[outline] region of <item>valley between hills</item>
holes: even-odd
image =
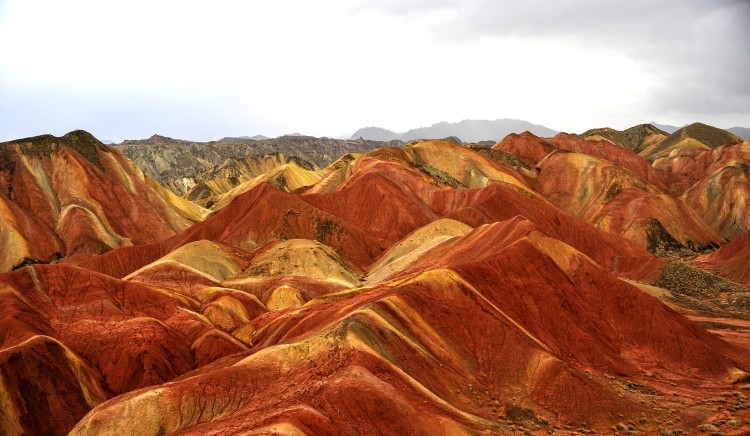
[[[455,138],[380,141],[292,136],[197,143],[158,136],[107,146],[85,131],[39,136],[0,144],[0,435],[254,435],[421,434],[428,435],[555,434],[748,434],[750,423],[750,142],[728,131],[696,122],[669,133],[647,123],[622,131],[606,128],[541,137],[528,132],[510,134],[495,143],[462,143]]]

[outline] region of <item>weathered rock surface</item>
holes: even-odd
[[[405,434],[616,433],[714,430],[732,434],[747,432],[750,409],[741,388],[750,381],[750,307],[746,197],[747,143],[718,145],[708,136],[709,148],[677,146],[653,165],[635,152],[651,149],[667,136],[646,125],[622,132],[602,130],[543,139],[527,133],[507,137],[492,148],[471,148],[452,140],[417,141],[400,148],[386,147],[341,157],[325,168],[307,168],[273,157],[253,176],[226,192],[220,208],[196,224],[137,239],[97,255],[83,255],[100,241],[79,229],[95,215],[74,211],[58,226],[54,207],[39,208],[33,220],[19,211],[48,197],[40,181],[14,198],[0,195],[2,248],[9,254],[19,234],[37,242],[65,228],[59,247],[71,240],[83,247],[57,264],[24,266],[0,275],[0,428],[1,434]],[[85,150],[64,152],[91,177],[84,183],[69,178],[77,193],[119,189],[95,163],[113,171],[106,154],[124,157],[115,150],[96,149],[96,160]],[[122,170],[117,181],[134,189],[131,201],[153,206],[145,198],[169,198],[147,181],[129,183]],[[212,180],[241,170],[229,161]],[[119,201],[122,217],[141,206]],[[173,217],[190,213],[192,203],[182,203]],[[15,171],[13,177],[28,179],[33,172]]]

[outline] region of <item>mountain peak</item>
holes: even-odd
[[[102,168],[101,164],[99,160],[98,151],[109,152],[109,149],[89,132],[82,130],[74,130],[60,137],[56,137],[50,134],[45,134],[11,141],[3,143],[9,145],[19,145],[21,153],[30,156],[50,156],[54,150],[61,146],[67,147],[74,150],[83,157],[93,163],[100,168]]]
[[[148,138],[149,141],[156,142],[165,142],[174,141],[174,139],[172,138],[157,134],[153,134],[152,136]]]

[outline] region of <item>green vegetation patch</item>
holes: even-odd
[[[506,419],[518,425],[535,429],[536,429],[550,425],[548,420],[537,417],[536,415],[532,410],[513,403],[507,403],[504,407],[504,412],[503,414]]]
[[[522,168],[530,171],[531,167],[521,159],[514,155],[503,151],[485,147],[479,147],[473,146],[469,147],[474,151],[486,156],[500,163],[507,163],[515,169]]]
[[[617,182],[613,182],[608,188],[605,194],[604,202],[608,202],[615,198],[619,193],[621,193],[623,188],[621,184]]]
[[[404,151],[413,159],[409,163],[411,166],[428,175],[442,184],[454,188],[466,188],[468,187],[447,173],[439,169],[426,164],[425,164],[414,150],[410,148],[404,148]]]
[[[83,157],[101,169],[104,170],[104,169],[99,159],[98,151],[109,152],[109,149],[92,135],[87,132],[80,130],[76,130],[65,135],[61,138],[63,143],[78,152]]]
[[[728,311],[738,315],[746,314],[750,309],[750,289],[714,274],[700,269],[688,263],[674,259],[668,262],[663,269],[659,278],[654,285],[668,290],[679,304],[697,310],[707,312]],[[709,327],[722,328],[716,324]]]
[[[343,233],[344,230],[341,227],[336,221],[329,219],[323,219],[316,222],[316,241],[324,242],[330,239]]]
[[[657,251],[678,251],[685,248],[684,246],[671,235],[657,219],[648,219],[644,224],[647,235],[647,250],[652,253],[657,253]]]

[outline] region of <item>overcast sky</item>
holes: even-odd
[[[377,126],[400,131],[444,121],[455,122],[464,119],[518,118],[570,133],[603,126],[622,128],[648,121],[678,125],[700,120],[723,128],[750,125],[750,1],[644,0],[537,0],[515,1],[489,0],[212,0],[141,0],[119,1],[81,0],[0,0],[0,141],[44,133],[59,135],[82,128],[102,139],[121,140],[147,137],[154,133],[185,139],[210,140],[226,136],[261,134],[271,136],[294,132],[323,136],[350,134],[360,127]]]

